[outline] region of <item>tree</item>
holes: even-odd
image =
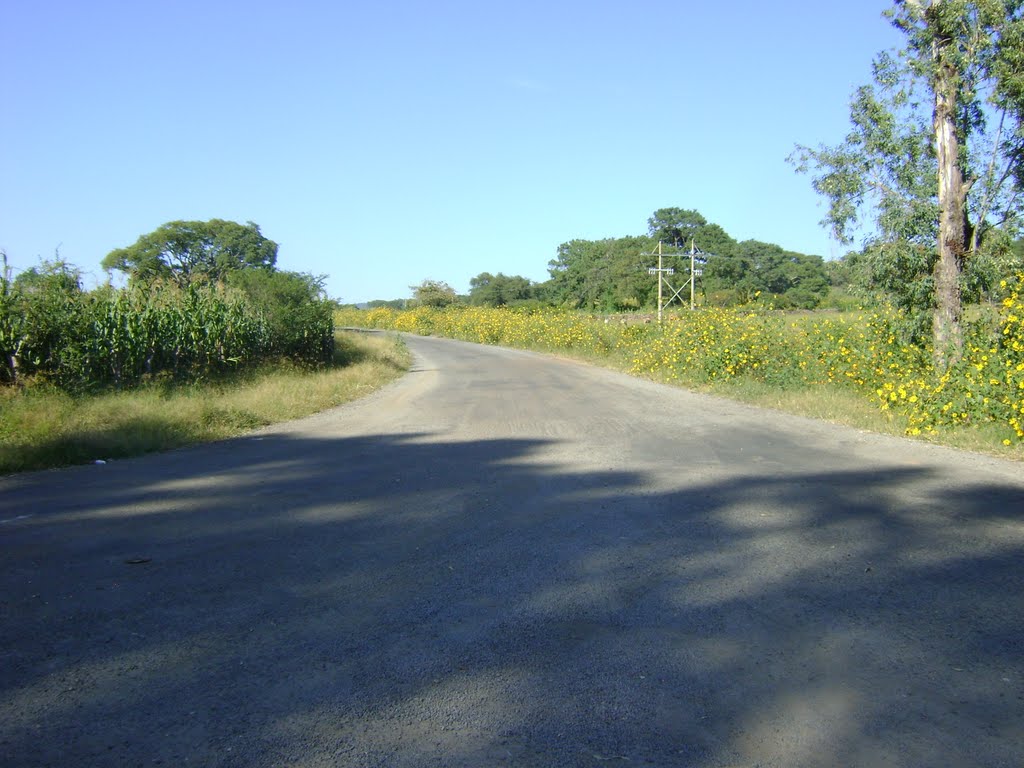
[[[698,211],[675,208],[664,208],[656,211],[648,221],[648,231],[654,240],[677,247],[681,257],[673,257],[669,266],[688,274],[689,260],[686,254],[692,246],[696,246],[708,260],[708,266],[700,284],[701,290],[725,290],[736,296],[741,301],[746,301],[754,287],[743,282],[750,263],[738,254],[738,244],[721,226],[708,222]]]
[[[877,266],[873,269],[906,305],[919,304],[923,278],[932,318],[932,340],[936,365],[941,371],[958,362],[964,345],[961,324],[962,280],[965,269],[1002,231],[1018,229],[1024,176],[1024,28],[1020,0],[898,0],[886,15],[906,37],[905,49],[879,54],[874,61],[874,84],[858,89],[851,104],[852,131],[839,147],[798,147],[792,158],[800,171],[814,170],[813,187],[830,201],[825,222],[840,242],[849,243],[862,218],[870,211],[878,231],[864,250]]]
[[[558,246],[556,258],[549,262],[550,279],[546,285],[548,296],[553,303],[567,307],[606,310],[636,309],[650,304],[656,293],[656,279],[648,274],[652,257],[641,255],[652,250],[654,243],[649,237],[622,237],[593,241],[577,239]]]
[[[655,240],[670,246],[689,247],[691,241],[697,238],[701,231],[707,224],[707,220],[698,212],[694,210],[686,210],[675,207],[658,209],[648,220],[648,233]]]
[[[748,240],[737,244],[724,256],[716,255],[709,257],[706,270],[708,286],[713,290],[728,290],[740,304],[752,300],[756,293],[770,294],[778,306],[791,306],[803,308],[814,308],[828,292],[829,285],[824,262],[819,256],[813,256],[787,251],[777,245],[754,240]]]
[[[269,328],[273,353],[296,360],[317,364],[329,361],[334,348],[332,312],[334,305],[327,297],[324,288],[326,277],[288,271],[271,271],[264,269],[237,269],[227,273],[227,284],[245,294],[252,306],[261,310]]]
[[[659,241],[663,244],[662,267],[676,272],[666,280],[675,288],[687,287],[691,269],[690,247],[693,242],[708,260],[695,288],[702,293],[713,290],[726,292],[732,300],[746,301],[757,291],[777,293],[781,303],[790,306],[815,306],[829,289],[822,258],[786,251],[777,245],[752,241],[740,245],[718,225],[708,222],[699,212],[674,208],[663,208],[655,212],[648,221],[649,235],[605,239],[595,241],[578,239],[561,244],[554,259],[549,262],[550,280],[533,288],[534,295],[556,305],[590,310],[625,311],[655,306],[658,293],[658,277],[648,271],[659,263],[656,251]],[[483,272],[473,283],[488,286],[498,278]]]
[[[263,236],[258,225],[252,222],[243,225],[230,221],[213,219],[205,222],[193,221],[173,221],[163,225],[153,232],[140,237],[133,245],[112,251],[104,258],[102,265],[105,270],[115,269],[129,274],[132,279],[145,281],[155,278],[171,279],[183,286],[194,279],[223,280],[231,271],[255,268],[272,272],[276,263],[278,245]]]
[[[0,344],[3,349],[4,368],[0,368],[0,380],[8,379],[15,382],[23,372],[31,373],[43,369],[59,367],[59,360],[72,354],[68,342],[68,336],[82,335],[83,330],[78,322],[82,314],[82,298],[81,271],[58,256],[54,261],[41,261],[39,266],[22,271],[11,281],[4,255],[0,278]]]
[[[415,301],[422,306],[440,308],[457,303],[458,298],[454,289],[445,282],[427,279],[417,286],[410,286]]]
[[[830,285],[825,261],[820,256],[786,252],[786,259],[782,267],[785,277],[785,288],[781,296],[781,301],[789,306],[806,309],[816,308],[829,293]]]
[[[379,308],[388,308],[398,310],[403,310],[407,307],[408,299],[394,299],[390,300],[376,299],[366,303],[366,307],[370,309]]]
[[[497,307],[528,300],[534,297],[533,285],[531,281],[524,277],[518,276],[507,276],[500,272],[496,275],[484,272],[470,280],[470,303],[477,305]]]
[[[82,289],[81,281],[82,277],[81,270],[58,257],[55,261],[41,260],[39,267],[32,267],[21,272],[14,278],[14,282],[25,294],[53,293],[72,294],[81,293]]]
[[[693,233],[694,244],[707,255],[725,257],[733,255],[737,246],[736,241],[719,225],[710,223],[701,227]]]

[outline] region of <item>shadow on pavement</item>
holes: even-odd
[[[2,647],[0,742],[4,765],[417,766],[540,765],[1024,765],[1022,489],[991,485],[948,491],[928,468],[747,474],[718,482],[691,482],[682,469],[675,490],[652,491],[639,473],[565,471],[541,455],[554,444],[537,440],[446,442],[424,434],[311,441],[271,435],[161,457],[5,480],[0,508]]]

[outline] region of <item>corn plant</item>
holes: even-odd
[[[169,282],[134,283],[123,290],[107,286],[83,293],[75,274],[60,263],[54,271],[33,272],[33,281],[11,280],[5,259],[0,281],[0,385],[39,379],[76,391],[106,387],[125,388],[160,375],[183,381],[194,381],[271,358],[287,357],[308,365],[329,362],[333,352],[333,319],[329,303],[316,294],[317,284],[304,276],[274,275],[271,286],[291,288],[291,294],[258,293],[207,282],[196,282],[182,286]]]
[[[26,338],[26,327],[24,315],[20,311],[20,295],[11,280],[6,253],[0,251],[1,266],[0,271],[0,354],[2,354],[2,365],[0,365],[0,381],[7,383],[17,383],[19,374],[19,361]]]

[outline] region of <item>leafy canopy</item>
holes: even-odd
[[[648,227],[649,235],[655,240],[671,246],[686,247],[701,234],[708,222],[701,214],[694,210],[686,210],[675,207],[658,209],[648,220]]]
[[[484,272],[470,279],[470,292],[469,297],[472,304],[480,306],[504,306],[529,300],[536,297],[533,283],[527,278],[520,276],[507,276],[500,272],[494,276],[488,272]]]
[[[935,327],[935,340],[958,345],[961,291],[971,300],[992,289],[1013,263],[1011,243],[1020,227],[1024,204],[1024,27],[1021,0],[901,0],[884,14],[906,36],[903,49],[879,53],[874,59],[872,83],[856,89],[850,104],[851,131],[838,145],[798,146],[790,159],[799,172],[810,173],[813,188],[825,198],[829,207],[822,222],[842,244],[863,238],[861,269],[899,304],[916,312],[934,311],[947,319]]]
[[[116,269],[126,273],[134,280],[147,281],[156,278],[170,279],[183,286],[196,279],[222,280],[233,271],[255,268],[272,271],[276,263],[278,244],[263,236],[258,225],[250,221],[245,225],[219,219],[204,221],[172,221],[161,226],[153,232],[142,236],[133,245],[111,251],[101,263],[105,270]]]
[[[324,288],[326,277],[288,271],[272,271],[265,269],[237,269],[227,274],[227,285],[244,293],[254,306],[260,307],[268,324],[275,353],[294,359],[321,362],[328,360],[333,344],[332,304],[327,298]]]
[[[696,282],[696,290],[720,303],[747,302],[760,293],[780,306],[815,307],[829,290],[824,261],[819,257],[786,251],[777,245],[751,240],[738,244],[721,226],[708,222],[698,211],[664,207],[655,212],[648,221],[648,235],[605,239],[596,241],[577,239],[559,245],[555,259],[549,262],[550,280],[543,286],[548,300],[558,305],[573,308],[622,311],[657,306],[658,278],[649,273],[650,268],[657,265],[656,248],[662,243],[662,266],[676,271],[666,279],[673,290],[683,288],[689,279],[691,243],[703,251],[707,262]]]
[[[413,297],[418,305],[431,307],[443,307],[456,303],[458,298],[455,290],[444,281],[427,279],[418,285],[409,287],[413,292]]]

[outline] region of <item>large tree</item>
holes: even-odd
[[[557,305],[592,310],[611,310],[634,309],[650,305],[656,293],[656,280],[648,272],[648,268],[657,263],[649,254],[656,244],[648,237],[621,237],[593,241],[578,239],[561,244],[557,250],[556,258],[550,261],[548,267],[551,278],[545,285],[550,300]],[[666,257],[666,266],[677,266],[675,262]]]
[[[657,244],[662,243],[662,268],[675,270],[666,280],[675,289],[683,288],[682,295],[688,297],[689,291],[685,289],[690,276],[690,248],[693,243],[702,251],[707,263],[697,284],[697,290],[728,292],[734,301],[746,301],[758,291],[777,295],[780,306],[814,307],[829,288],[821,258],[786,251],[777,245],[755,241],[739,244],[718,225],[708,222],[698,211],[675,208],[661,208],[648,219],[648,235],[606,239],[594,241],[578,239],[559,245],[555,259],[549,262],[550,280],[542,286],[548,300],[557,305],[578,308],[618,311],[656,306],[659,279],[648,271],[658,265]],[[494,277],[486,273],[473,280]]]
[[[707,224],[707,220],[696,210],[683,209],[676,207],[658,209],[648,220],[648,232],[653,239],[669,246],[684,247],[689,247],[692,241],[696,239]]]
[[[840,242],[849,243],[865,217],[873,218],[878,232],[868,240],[867,254],[895,278],[891,285],[898,291],[926,279],[932,313],[932,338],[936,364],[941,370],[958,361],[962,353],[961,304],[962,275],[973,258],[1016,229],[1022,211],[1024,72],[1024,23],[1021,19],[1021,0],[901,0],[885,14],[905,36],[906,46],[895,53],[881,53],[874,62],[874,84],[858,89],[851,104],[852,131],[839,147],[798,147],[793,156],[799,170],[814,172],[813,187],[830,201],[825,221]]]
[[[471,304],[494,307],[506,305],[527,300],[534,298],[534,284],[528,279],[521,276],[507,276],[500,272],[494,276],[488,272],[484,272],[469,280],[470,290],[469,296]]]
[[[253,267],[273,272],[277,256],[278,245],[263,236],[258,225],[250,221],[244,225],[229,221],[214,219],[209,221],[173,221],[163,225],[153,232],[140,237],[133,245],[110,252],[104,259],[102,265],[107,270],[116,269],[127,273],[134,279],[170,278],[183,285],[195,279],[224,280],[230,272]]]
[[[416,303],[421,306],[441,308],[457,303],[458,296],[455,290],[446,282],[430,279],[426,279],[418,285],[409,287],[413,294],[413,298]]]
[[[752,240],[748,240],[736,244],[723,255],[716,254],[708,258],[705,274],[705,283],[708,291],[717,291],[729,295],[738,303],[750,302],[758,293],[763,294],[778,306],[808,308],[816,307],[828,292],[829,287],[825,264],[821,257],[788,251],[775,244]]]

